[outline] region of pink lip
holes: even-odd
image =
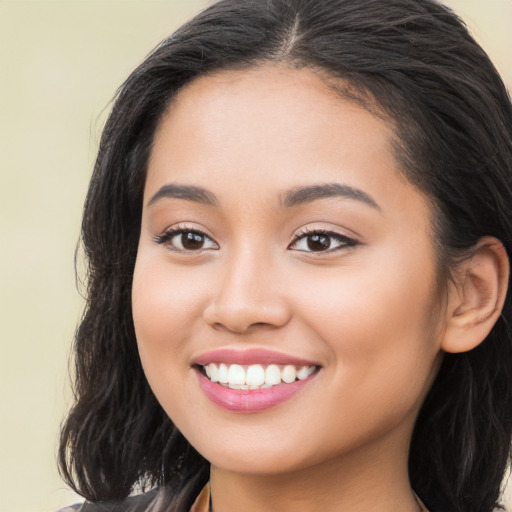
[[[277,352],[259,349],[235,350],[231,349],[220,349],[202,354],[193,360],[192,364],[199,365],[206,365],[212,363],[239,364],[243,365],[258,364],[267,365],[271,364],[303,366],[319,366],[318,363]]]
[[[213,383],[196,368],[195,371],[198,377],[200,387],[208,398],[217,405],[232,412],[247,413],[259,412],[275,406],[291,398],[308,385],[317,374],[317,372],[303,380],[298,380],[289,384],[281,384],[267,388],[252,390],[236,390],[225,387],[217,383]]]

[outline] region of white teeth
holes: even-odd
[[[283,368],[276,364],[271,364],[265,367],[259,364],[244,366],[237,364],[228,365],[224,363],[218,365],[213,363],[203,366],[206,376],[213,382],[217,382],[230,388],[237,389],[248,390],[266,388],[283,383],[289,384],[297,380],[304,380],[316,371],[316,366],[308,366],[296,367],[292,365],[285,365]]]
[[[210,369],[210,373],[209,377],[212,382],[218,382],[219,378],[219,371],[216,365],[214,364],[213,364],[205,366],[205,371],[207,367],[208,368]]]
[[[255,365],[250,365],[247,369],[246,384],[250,386],[260,386],[265,383],[265,371],[262,366],[258,364],[253,364]]]
[[[310,376],[315,370],[315,368],[313,367],[304,366],[299,369],[297,373],[297,377],[299,380],[303,380]]]
[[[228,374],[228,383],[230,386],[235,385],[241,385],[246,384],[245,379],[246,381],[246,372],[242,366],[235,364],[229,365]]]
[[[282,371],[281,374],[281,379],[286,383],[291,383],[295,381],[297,376],[297,372],[294,366],[290,365],[286,365]]]
[[[278,365],[270,365],[266,368],[265,373],[265,384],[270,386],[280,384],[281,382],[281,373]]]
[[[226,364],[221,364],[219,365],[218,378],[218,382],[223,384],[227,384],[229,382],[228,375],[228,369]]]

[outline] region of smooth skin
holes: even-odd
[[[149,382],[162,407],[193,446],[211,462],[211,488],[214,512],[253,511],[418,511],[418,506],[408,481],[407,462],[410,439],[417,413],[438,371],[443,352],[470,350],[484,339],[499,315],[504,300],[509,264],[500,242],[484,238],[471,259],[458,269],[456,284],[448,282],[439,290],[430,206],[424,195],[404,178],[392,150],[393,126],[335,92],[314,71],[269,65],[251,70],[223,72],[196,80],[177,94],[158,127],[148,168],[140,238],[132,292],[134,321],[141,359]],[[317,362],[321,368],[309,384],[289,400],[267,410],[246,414],[225,410],[209,400],[200,388],[192,361],[209,350],[224,349],[267,349]],[[292,193],[307,187],[319,187],[308,199],[289,204]],[[168,185],[206,189],[200,194],[184,194],[166,192]],[[324,185],[338,192],[329,196]]]

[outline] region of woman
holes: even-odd
[[[512,237],[512,107],[505,88],[491,62],[451,11],[431,0],[325,0],[225,0],[212,5],[158,47],[123,84],[104,132],[84,211],[83,242],[89,262],[89,301],[76,338],[76,402],[62,430],[60,467],[67,482],[90,501],[82,510],[170,510],[175,511],[296,510],[483,512],[498,506],[501,482],[509,459],[512,417],[511,297],[507,294]],[[153,489],[129,499],[133,489]]]

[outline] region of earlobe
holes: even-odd
[[[447,323],[441,347],[444,351],[453,353],[466,352],[476,347],[486,338],[501,314],[507,292],[509,276],[509,261],[505,250],[501,242],[493,237],[483,237],[475,247],[471,257],[460,264],[457,282],[454,285],[449,298]]]

